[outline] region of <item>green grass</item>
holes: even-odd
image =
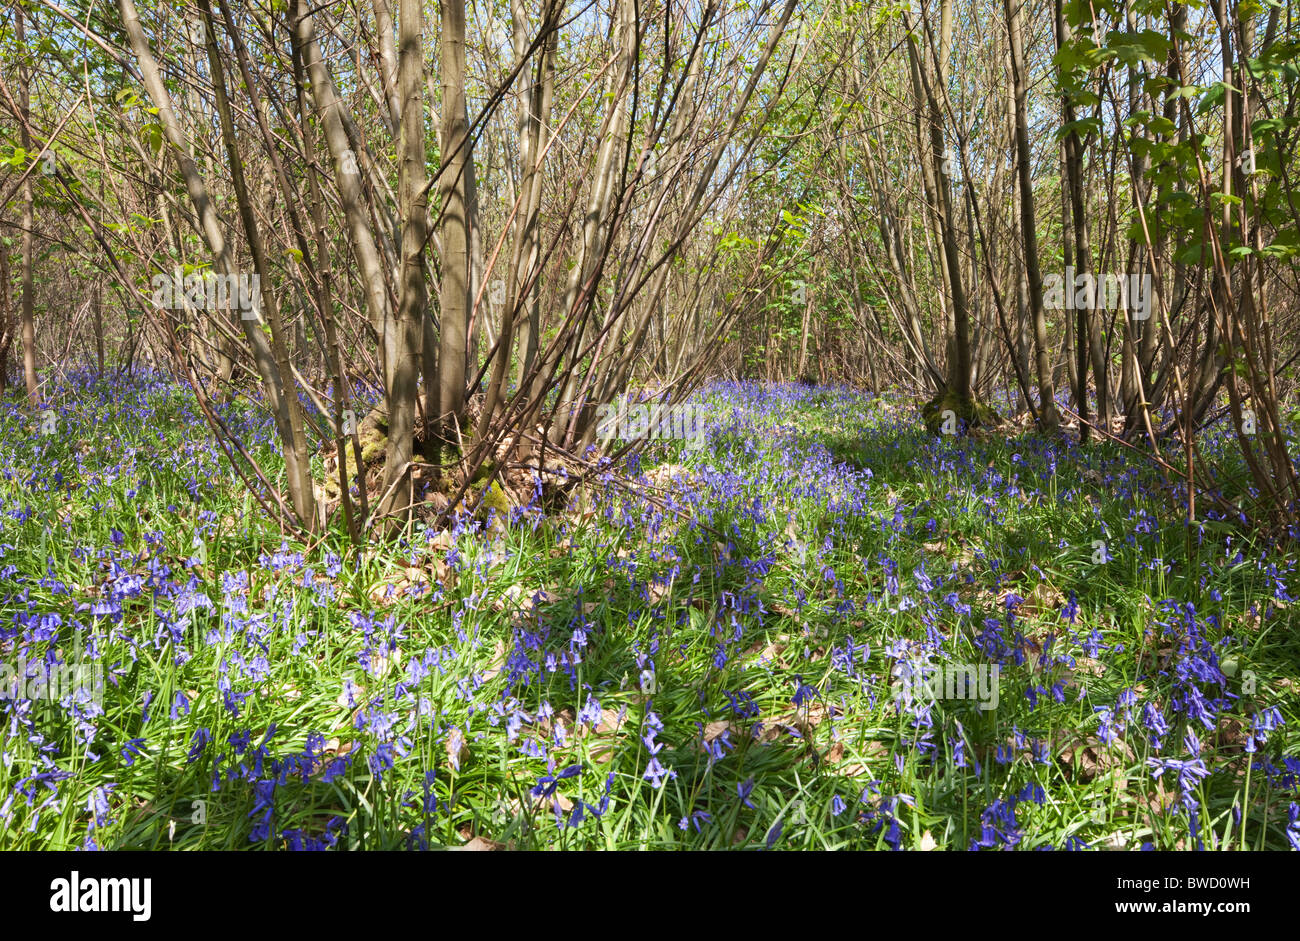
[[[925,433],[913,406],[835,391],[716,386],[702,398],[716,424],[702,450],[658,442],[645,454],[639,487],[597,484],[567,514],[525,515],[498,533],[469,522],[453,535],[424,532],[355,553],[338,532],[309,547],[295,544],[258,516],[181,392],[162,385],[112,388],[87,382],[65,390],[57,436],[39,437],[16,405],[0,416],[0,537],[1,661],[94,649],[108,673],[99,714],[77,721],[66,703],[0,701],[0,847],[165,849],[282,848],[310,838],[353,849],[488,845],[521,848],[965,849],[993,825],[992,845],[1190,848],[1286,848],[1287,805],[1296,798],[1297,695],[1300,655],[1294,616],[1295,557],[1213,524],[1192,541],[1161,479],[1118,448],[1051,447],[1034,436],[936,439]],[[923,720],[896,702],[898,645],[923,643],[952,663],[992,664],[985,619],[998,623],[1004,645],[996,710],[966,699],[938,699]],[[1183,738],[1195,730],[1208,774],[1185,793],[1197,810],[1195,835],[1172,769],[1154,779],[1148,757],[1190,759]],[[230,415],[270,472],[280,472],[260,419],[242,406]],[[1253,768],[1240,728],[1271,706],[1285,721],[1260,744]],[[1131,689],[1133,717],[1108,745],[1099,734],[1098,707],[1112,708]],[[1209,730],[1174,707],[1192,689],[1219,704]],[[553,782],[563,824],[579,800],[586,819],[558,827],[554,800],[529,796],[541,779],[579,768]],[[1148,703],[1169,724],[1158,753],[1139,721]],[[1179,683],[1194,652],[1217,677]],[[635,490],[652,483],[671,508],[662,511]],[[646,777],[652,750],[667,776],[658,787]],[[711,758],[703,741],[724,734],[730,745]],[[108,597],[117,607],[98,616],[89,606]],[[1061,619],[1071,594],[1078,603],[1074,623]]]

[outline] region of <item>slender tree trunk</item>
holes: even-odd
[[[27,394],[30,406],[35,409],[40,403],[36,364],[34,312],[34,289],[33,266],[34,242],[34,202],[32,176],[29,172],[23,182],[21,194],[22,209],[21,214],[21,318],[24,374]],[[22,59],[19,66],[18,103],[20,114],[20,142],[24,151],[30,153],[32,143],[29,131],[30,95],[30,73],[25,54],[24,14],[21,5],[15,8],[16,37]]]
[[[396,345],[392,336],[395,326],[387,291],[387,276],[373,232],[361,185],[361,167],[363,155],[353,149],[346,126],[344,105],[337,94],[317,40],[309,0],[297,0],[297,37],[313,100],[325,141],[335,166],[335,178],[343,208],[353,253],[364,290],[370,323],[379,338],[383,360],[385,393],[390,391],[393,367],[388,350]]]
[[[397,53],[394,43],[394,25],[388,0],[372,0],[376,21],[381,80],[388,112],[389,128],[395,135],[399,133],[402,114],[402,105],[398,88],[398,66]]]
[[[952,361],[948,364],[946,388],[966,403],[973,399],[969,309],[967,296],[964,288],[955,217],[948,178],[942,171],[945,148],[942,116],[936,91],[918,49],[914,33],[910,33],[907,40],[915,95],[918,106],[926,115],[929,137],[929,151],[926,164],[937,201],[943,268],[946,274],[952,305]]]
[[[812,315],[813,297],[814,292],[808,290],[801,321],[801,339],[797,366],[795,373],[797,377],[803,378],[806,373],[810,327]],[[815,283],[816,277],[816,265],[814,264],[812,277]]]
[[[1091,435],[1087,382],[1088,370],[1091,361],[1097,390],[1098,418],[1105,428],[1108,423],[1107,373],[1100,344],[1099,316],[1095,294],[1080,306],[1074,285],[1067,283],[1064,290],[1075,294],[1076,390],[1077,408],[1080,419],[1079,434],[1081,441],[1087,442]],[[1062,113],[1064,124],[1070,128],[1062,140],[1063,155],[1063,186],[1068,202],[1068,214],[1072,230],[1073,248],[1072,259],[1067,261],[1067,269],[1072,266],[1077,275],[1097,275],[1092,270],[1093,263],[1083,179],[1084,168],[1083,143],[1075,126],[1076,112],[1072,98],[1068,92],[1062,95]],[[1055,0],[1054,7],[1057,44],[1058,50],[1071,41],[1071,30],[1064,16],[1062,0]]]
[[[1053,380],[1049,356],[1036,224],[1026,100],[1028,85],[1023,48],[1023,0],[1003,0],[1009,38],[1009,55],[1015,101],[1016,158],[1019,187],[1020,226],[1024,242],[1024,254],[1030,319],[1033,325],[1040,403],[1039,417],[1043,432],[1056,432],[1060,425],[1054,398]]]
[[[118,0],[119,11],[130,46],[137,59],[146,90],[156,106],[160,124],[177,161],[196,215],[199,229],[214,259],[214,270],[221,275],[238,275],[232,250],[225,236],[219,216],[198,168],[187,148],[186,139],[173,110],[170,96],[148,43],[133,0]],[[287,369],[287,356],[274,353],[259,322],[241,317],[240,323],[253,352],[254,361],[263,384],[263,391],[279,432],[295,511],[304,525],[310,528],[316,522],[314,494],[301,443],[301,425],[296,436],[293,430],[295,410],[285,399],[297,397],[292,385],[287,391],[281,377]],[[222,87],[219,111],[223,111],[223,135],[233,152],[233,127]],[[265,260],[259,266],[259,280],[269,296],[270,284],[263,275]],[[273,313],[273,336],[279,320],[272,300],[266,307]],[[241,200],[241,209],[251,213],[246,192]],[[255,225],[251,229],[250,240],[257,231]],[[233,178],[239,165],[231,167]]]
[[[540,327],[540,285],[535,275],[541,246],[537,226],[542,192],[542,175],[537,164],[549,141],[549,127],[554,88],[554,64],[558,31],[549,15],[544,17],[543,28],[552,29],[542,46],[537,71],[541,81],[535,80],[527,95],[521,95],[517,123],[521,180],[522,211],[516,222],[515,248],[512,258],[516,288],[520,294],[525,315],[520,325],[517,350],[519,386],[527,382],[535,365]],[[522,0],[512,0],[511,7],[514,50],[516,57],[522,57],[528,46],[526,8]],[[512,314],[518,301],[507,291],[507,303]]]
[[[333,413],[340,500],[349,534],[356,545],[360,542],[361,527],[353,512],[346,451],[350,445],[357,474],[360,506],[363,519],[368,513],[368,503],[366,473],[360,443],[357,416],[352,408],[348,376],[344,367],[333,306],[332,287],[333,278],[329,239],[324,212],[324,201],[318,178],[314,135],[308,120],[309,108],[304,87],[301,49],[295,36],[292,49],[298,116],[302,126],[313,225],[316,243],[317,301],[325,334],[329,360],[327,368],[332,369],[334,382]],[[351,413],[351,422],[345,421],[345,413]]]
[[[12,317],[12,302],[10,280],[10,263],[8,250],[0,236],[0,397],[8,390],[8,357],[14,335]]]
[[[438,182],[442,210],[441,247],[440,336],[438,364],[439,404],[436,416],[444,445],[457,447],[459,424],[465,409],[467,319],[470,270],[467,201],[467,164],[472,158],[465,103],[465,0],[442,0],[440,49],[442,90],[441,141],[443,167]]]
[[[206,43],[214,97],[227,154],[227,164],[240,216],[253,260],[261,301],[270,329],[270,351],[274,364],[262,363],[264,386],[276,389],[274,415],[282,446],[290,495],[296,515],[310,531],[319,525],[314,486],[297,387],[292,371],[276,292],[273,288],[264,244],[253,206],[236,137],[232,111],[227,94],[215,27],[208,0],[197,0],[206,26]],[[250,338],[255,335],[263,345],[267,342],[257,322],[248,320],[241,311],[241,322]]]
[[[467,378],[472,374],[477,374],[477,367],[480,338],[491,315],[490,295],[483,287],[485,263],[479,213],[476,165],[474,159],[468,159],[465,166],[466,224],[468,243],[468,269],[467,284],[468,330],[466,357]],[[467,104],[463,95],[462,100],[466,105],[466,112],[463,117],[464,125],[468,130],[469,124]],[[473,394],[476,390],[467,390],[467,394]]]
[[[385,486],[391,494],[389,506],[379,508],[383,512],[392,512],[409,506],[409,483],[424,324],[428,299],[422,254],[427,234],[427,191],[423,91],[424,77],[422,41],[423,29],[423,0],[399,0],[398,79],[401,114],[401,130],[399,146],[399,191],[401,226],[401,279],[395,338],[399,347],[392,352],[395,366],[390,397],[390,416]]]
[[[95,285],[93,305],[96,357],[97,369],[99,376],[103,376],[105,369],[104,328],[103,319],[103,297],[102,286]]]

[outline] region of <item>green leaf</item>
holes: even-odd
[[[1267,257],[1285,260],[1300,256],[1300,242],[1277,240],[1261,249],[1259,253]]]
[[[1220,81],[1209,86],[1197,108],[1197,114],[1203,114],[1224,101],[1227,90],[1238,90],[1224,82]]]
[[[140,133],[156,157],[160,153],[163,145],[163,131],[162,127],[159,123],[153,122],[142,127]]]

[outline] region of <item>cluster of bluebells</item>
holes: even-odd
[[[542,479],[507,521],[511,538],[495,541],[483,521],[461,514],[448,533],[420,533],[392,548],[417,567],[437,555],[436,576],[370,585],[353,559],[271,538],[233,559],[234,529],[214,498],[232,487],[232,471],[193,403],[160,376],[99,379],[76,373],[53,396],[62,433],[48,437],[8,433],[28,419],[17,407],[0,406],[4,466],[0,473],[0,655],[49,676],[79,659],[96,666],[103,685],[0,699],[0,824],[36,833],[74,806],[89,849],[105,843],[139,783],[179,761],[194,799],[210,800],[250,844],[322,850],[369,834],[328,796],[341,787],[390,797],[394,846],[432,847],[464,816],[454,802],[509,762],[527,767],[531,801],[554,818],[550,833],[578,839],[608,825],[610,807],[636,801],[659,807],[685,839],[739,826],[773,849],[798,825],[775,811],[794,793],[791,776],[757,771],[808,762],[836,785],[825,820],[859,845],[911,846],[916,807],[934,808],[929,789],[970,791],[969,849],[1034,846],[1033,815],[1047,812],[1060,770],[1061,730],[1116,753],[1140,749],[1151,781],[1172,790],[1193,842],[1209,815],[1206,793],[1223,761],[1211,743],[1226,718],[1243,716],[1242,750],[1265,783],[1288,797],[1286,840],[1300,849],[1300,762],[1284,753],[1289,706],[1239,694],[1222,662],[1241,646],[1224,623],[1226,605],[1170,597],[1150,604],[1149,657],[1130,680],[1095,679],[1080,663],[1134,657],[1103,622],[1082,578],[1045,612],[1035,589],[1050,582],[1027,548],[973,542],[960,561],[931,548],[956,527],[1001,529],[1023,504],[1082,505],[1082,468],[1108,482],[1124,521],[1092,519],[1117,556],[1155,573],[1168,564],[1151,553],[1161,526],[1150,479],[1119,459],[1091,455],[1069,440],[1017,439],[1008,468],[972,443],[927,437],[901,408],[852,391],[719,382],[700,394],[713,416],[702,447],[650,498],[602,468],[588,521],[546,514]],[[1000,669],[1002,707],[983,717],[978,702],[916,694],[926,671],[973,665]],[[1231,544],[1223,567],[1251,566],[1266,591],[1252,614],[1267,622],[1292,601],[1293,560],[1245,556]],[[222,420],[250,451],[271,448],[275,434],[264,414],[223,405]],[[548,560],[553,583],[506,591],[518,549]],[[129,424],[137,433],[89,450],[74,445],[103,423]],[[809,438],[798,418],[810,410],[845,435]],[[75,504],[89,517],[70,527],[59,513]],[[656,473],[653,453],[630,471]],[[135,512],[147,500],[164,519]]]

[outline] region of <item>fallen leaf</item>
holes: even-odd
[[[469,761],[470,751],[464,739],[463,733],[458,729],[453,729],[448,736],[444,743],[444,748],[450,762],[455,770],[460,771],[462,762]]]
[[[448,849],[455,851],[465,851],[469,852],[484,851],[497,851],[503,849],[504,845],[485,838],[481,836],[475,836],[464,845],[459,847],[448,847]]]
[[[503,670],[506,660],[506,650],[504,640],[498,639],[494,645],[493,658],[489,665],[482,675],[482,679],[485,683],[497,676]]]

